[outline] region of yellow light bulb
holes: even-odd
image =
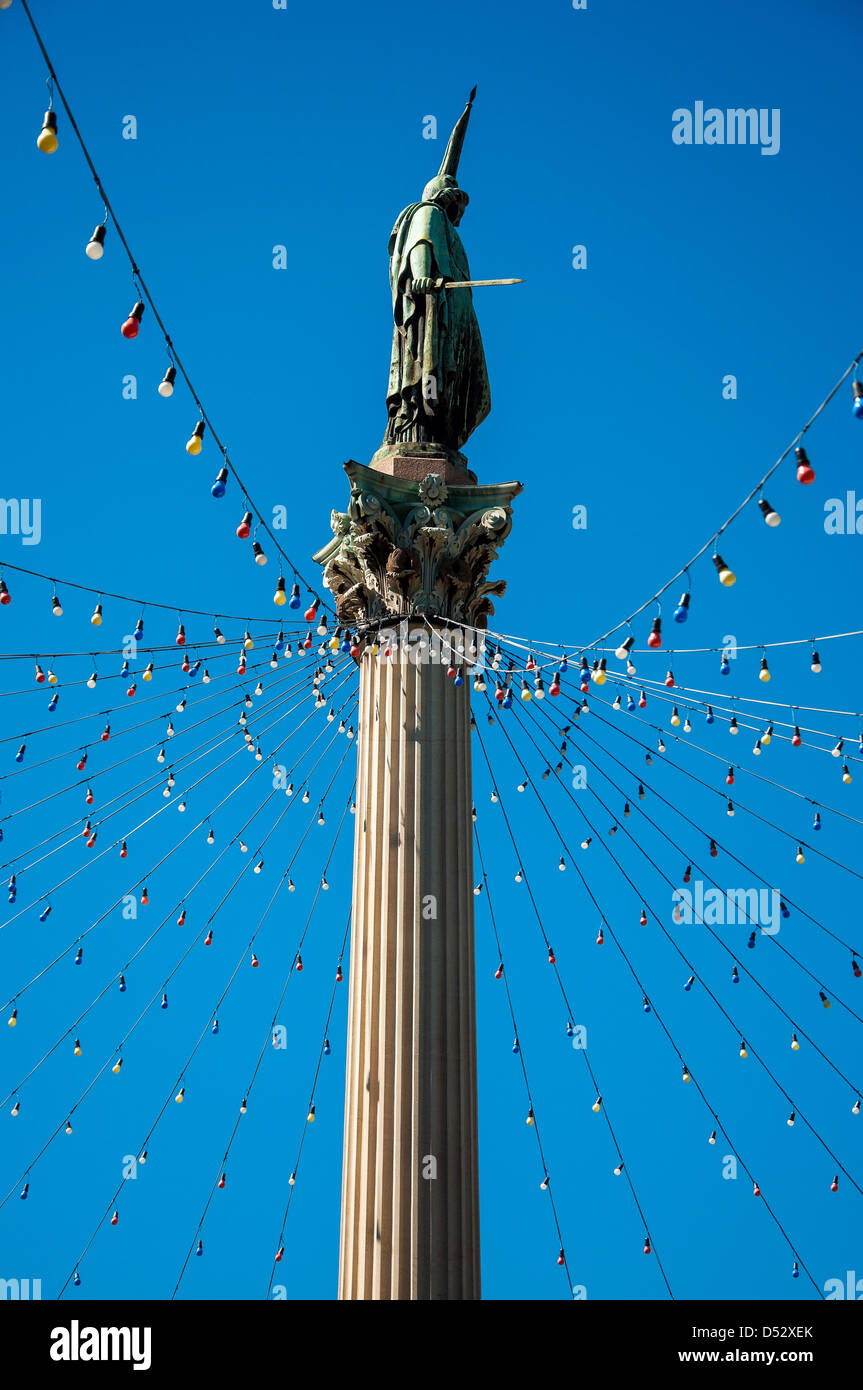
[[[771,678],[771,674],[767,668],[762,668],[759,674],[759,679],[763,682],[768,682]]]
[[[719,572],[719,577],[720,581],[724,586],[729,587],[733,586],[736,581],[736,576],[733,571],[732,571],[726,567]]]
[[[594,681],[597,685],[602,685],[606,682],[607,676],[607,672],[599,668],[593,677]]]
[[[799,1050],[800,1046],[799,1042],[795,1033],[792,1037],[791,1046],[791,1050]]]
[[[599,1113],[601,1106],[601,1099],[598,1097],[596,1101],[592,1104],[592,1109],[594,1113]]]
[[[843,783],[848,784],[852,783],[852,777],[849,770],[848,772],[847,768],[843,773]]]
[[[49,671],[47,679],[49,684],[54,685],[58,684],[58,678],[53,671]]]
[[[202,441],[200,437],[193,434],[187,442],[185,447],[187,453],[194,456],[200,454],[202,447]]]
[[[526,688],[521,691],[521,697],[523,701],[529,701],[532,697],[531,693],[529,689]]]
[[[748,1053],[744,1043],[742,1044],[739,1051],[739,1055],[741,1059],[745,1059],[748,1057]]]
[[[56,117],[53,112],[46,113],[45,121],[36,142],[40,151],[44,153],[54,153],[58,147],[58,139],[56,131]]]
[[[795,857],[798,864],[802,864],[805,862],[805,858],[802,852],[803,851],[799,849]]]
[[[248,635],[244,640],[244,649],[248,651],[253,649],[254,644],[252,639]]]
[[[78,1056],[82,1055],[82,1050],[80,1042],[76,1041],[74,1048],[74,1055]],[[113,1069],[117,1071],[117,1068]]]
[[[13,1011],[8,1020],[8,1026],[13,1027],[17,1026],[17,1010],[13,1010]]]
[[[178,1103],[182,1103],[184,1099],[184,1088],[181,1088],[175,1097],[175,1101]]]
[[[280,607],[285,605],[287,598],[285,591],[286,590],[279,588],[274,595],[274,603]]]
[[[680,723],[680,718],[678,714],[673,714],[671,717],[670,722],[672,726],[677,727]]]
[[[120,1072],[122,1064],[122,1059],[118,1059],[118,1060],[113,1067],[112,1070],[116,1075]]]

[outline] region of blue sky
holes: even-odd
[[[471,198],[461,229],[474,276],[524,276],[524,286],[476,292],[494,407],[465,451],[482,481],[522,480],[513,531],[493,574],[510,582],[495,619],[501,630],[575,652],[645,602],[712,534],[786,446],[860,349],[859,186],[852,160],[861,18],[854,3],[601,4],[439,4],[431,22],[392,4],[277,13],[270,5],[91,4],[87,11],[35,0],[33,9],[73,110],[162,315],[232,458],[261,508],[287,507],[286,549],[305,574],[347,492],[342,460],[368,461],[382,439],[391,326],[386,249],[394,218],[432,175],[471,85],[479,88],[459,175]],[[114,231],[97,265],[82,250],[103,208],[62,111],[58,153],[46,158],[34,146],[46,100],[43,63],[18,3],[0,16],[0,110],[4,163],[3,496],[42,499],[41,544],[0,537],[5,562],[170,606],[271,618],[274,562],[261,574],[234,533],[243,505],[234,483],[220,503],[208,494],[220,460],[210,439],[197,460],[183,450],[198,413],[182,388],[167,402],[154,392],[168,359],[149,310],[135,343],[117,332],[137,296]],[[596,949],[597,914],[553,837],[499,728],[481,727],[508,813],[655,1247],[677,1297],[812,1297],[811,1284],[790,1278],[792,1255],[746,1178],[722,1179],[723,1143],[705,1144],[713,1123],[611,942]],[[313,802],[293,805],[216,920],[213,951],[196,948],[126,1050],[123,1074],[99,1078],[68,1138],[61,1132],[32,1171],[30,1198],[0,1210],[1,1275],[40,1278],[51,1297],[69,1274],[221,993],[347,745],[339,736],[313,776]],[[118,1229],[100,1229],[81,1268],[81,1296],[170,1297],[217,1171],[351,788],[351,748],[299,859],[290,906],[280,894],[257,939],[258,971],[244,963],[187,1079],[187,1099],[161,1119],[146,1170],[124,1192]],[[685,969],[664,935],[638,925],[642,897],[671,923],[669,886],[622,833],[613,843],[638,895],[595,843],[583,870],[657,1008],[818,1285],[860,1267],[860,1197],[805,1126],[786,1127],[787,1102],[701,988],[684,993]],[[825,503],[857,487],[863,434],[847,382],[806,439],[817,481],[801,488],[788,461],[766,491],[784,522],[771,532],[751,505],[721,542],[739,582],[722,590],[707,556],[694,568],[685,645],[715,650],[674,660],[677,681],[699,690],[766,700],[753,650],[720,679],[715,649],[857,629],[861,537],[825,534]],[[643,1256],[644,1225],[621,1179],[583,1060],[572,1051],[538,925],[512,885],[514,858],[476,746],[475,796],[491,891],[572,1277],[593,1298],[663,1298],[658,1263]],[[264,1297],[324,1026],[350,893],[350,835],[342,835],[282,1010],[289,1049],[267,1049],[222,1192],[216,1193],[179,1296]],[[485,898],[476,918],[484,1293],[489,1299],[568,1297],[501,987]],[[817,838],[809,803],[741,775],[733,792],[780,830],[737,814],[654,755],[651,785],[703,831],[652,805],[669,841],[633,817],[644,848],[672,878],[715,836],[766,881],[852,945],[859,878],[812,853],[795,865],[798,838],[855,867],[859,827],[825,810]],[[24,1087],[20,1117],[2,1116],[1,1199],[177,961],[183,946],[172,916],[134,970],[89,1016],[82,1059],[65,1042]],[[792,1054],[788,1021],[697,927],[673,930],[737,1026],[852,1173],[861,1141],[851,1090],[809,1045]],[[289,1297],[335,1296],[346,992],[338,994],[279,1273]],[[815,984],[776,943],[861,1013],[848,953],[798,912],[749,954],[743,926],[722,929],[771,994],[857,1086],[860,1024],[838,1005],[823,1011]],[[5,1096],[145,938],[116,912],[87,939],[81,968],[65,959],[27,992],[16,1028],[0,1038]],[[122,894],[131,869],[109,855],[55,895],[47,924],[34,908],[0,933],[0,993],[9,998]],[[0,613],[2,654],[91,651],[88,598],[65,590],[62,629],[50,613],[51,585],[5,571],[14,603]],[[811,674],[806,646],[770,652],[775,719],[796,704],[850,712],[860,708],[860,640],[822,644],[823,673]],[[745,731],[733,758],[818,803],[860,816],[861,763],[848,788],[834,759],[775,740],[758,762]],[[781,110],[781,149],[673,144],[672,111],[696,104]],[[75,782],[76,731],[29,736],[27,760],[59,760],[1,784],[3,815]],[[27,660],[6,662],[3,768],[14,773],[15,736],[52,720]],[[202,831],[151,881],[152,911],[168,912],[213,860]],[[76,790],[7,825],[2,863],[82,814]],[[121,701],[83,689],[90,657],[65,658],[58,718],[70,719]],[[592,752],[631,797],[644,754],[599,721],[585,726],[629,771]],[[259,805],[267,766],[216,819],[217,853]],[[577,802],[602,830],[624,799],[593,769]],[[239,865],[227,856],[190,899],[198,927],[226,894]],[[550,782],[540,788],[573,849],[585,833],[577,805]],[[82,862],[77,842],[28,876],[35,898]],[[143,864],[171,849],[178,824],[163,813],[138,837]],[[713,786],[725,786],[720,762],[669,742],[669,755]],[[132,632],[138,609],[106,600],[102,648]],[[857,719],[812,714],[809,725],[856,750]],[[157,768],[150,751],[104,780],[115,796]],[[699,717],[691,739],[730,761],[728,730]],[[202,816],[236,781],[230,764],[189,801]],[[170,646],[177,614],[148,610],[146,641]],[[714,864],[724,887],[755,883],[724,854]],[[543,768],[514,715],[507,727],[531,771]],[[270,801],[254,823],[254,850],[284,807]],[[147,729],[110,745],[120,758],[151,743]],[[638,674],[662,682],[667,658],[643,654]],[[652,700],[644,715],[668,728],[668,708]],[[633,720],[622,727],[653,747],[656,736]],[[427,114],[438,117],[438,142],[422,139]],[[289,269],[272,268],[275,245],[288,247]],[[196,641],[210,635],[207,619],[187,620]],[[572,269],[573,246],[587,246],[587,269]],[[738,399],[722,399],[725,375],[737,376]],[[575,505],[587,506],[587,529],[572,529]],[[137,140],[121,138],[125,116],[136,116]],[[634,629],[643,648],[652,609]]]

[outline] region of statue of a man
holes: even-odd
[[[450,137],[438,175],[424,188],[421,202],[410,205],[398,217],[389,241],[390,279],[393,301],[394,329],[387,404],[388,422],[383,443],[436,442],[457,451],[490,411],[490,390],[481,338],[470,288],[447,289],[438,282],[470,279],[466,253],[456,230],[469,199],[457,183],[456,174],[475,89]]]

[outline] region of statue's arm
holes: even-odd
[[[409,288],[409,292],[414,295],[429,293],[433,292],[436,286],[435,270],[431,245],[426,241],[420,241],[411,249],[409,260],[411,282]]]

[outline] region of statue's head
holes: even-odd
[[[455,226],[459,225],[469,198],[468,194],[458,186],[456,179],[452,174],[439,174],[424,187],[421,201],[434,203],[442,208]]]

